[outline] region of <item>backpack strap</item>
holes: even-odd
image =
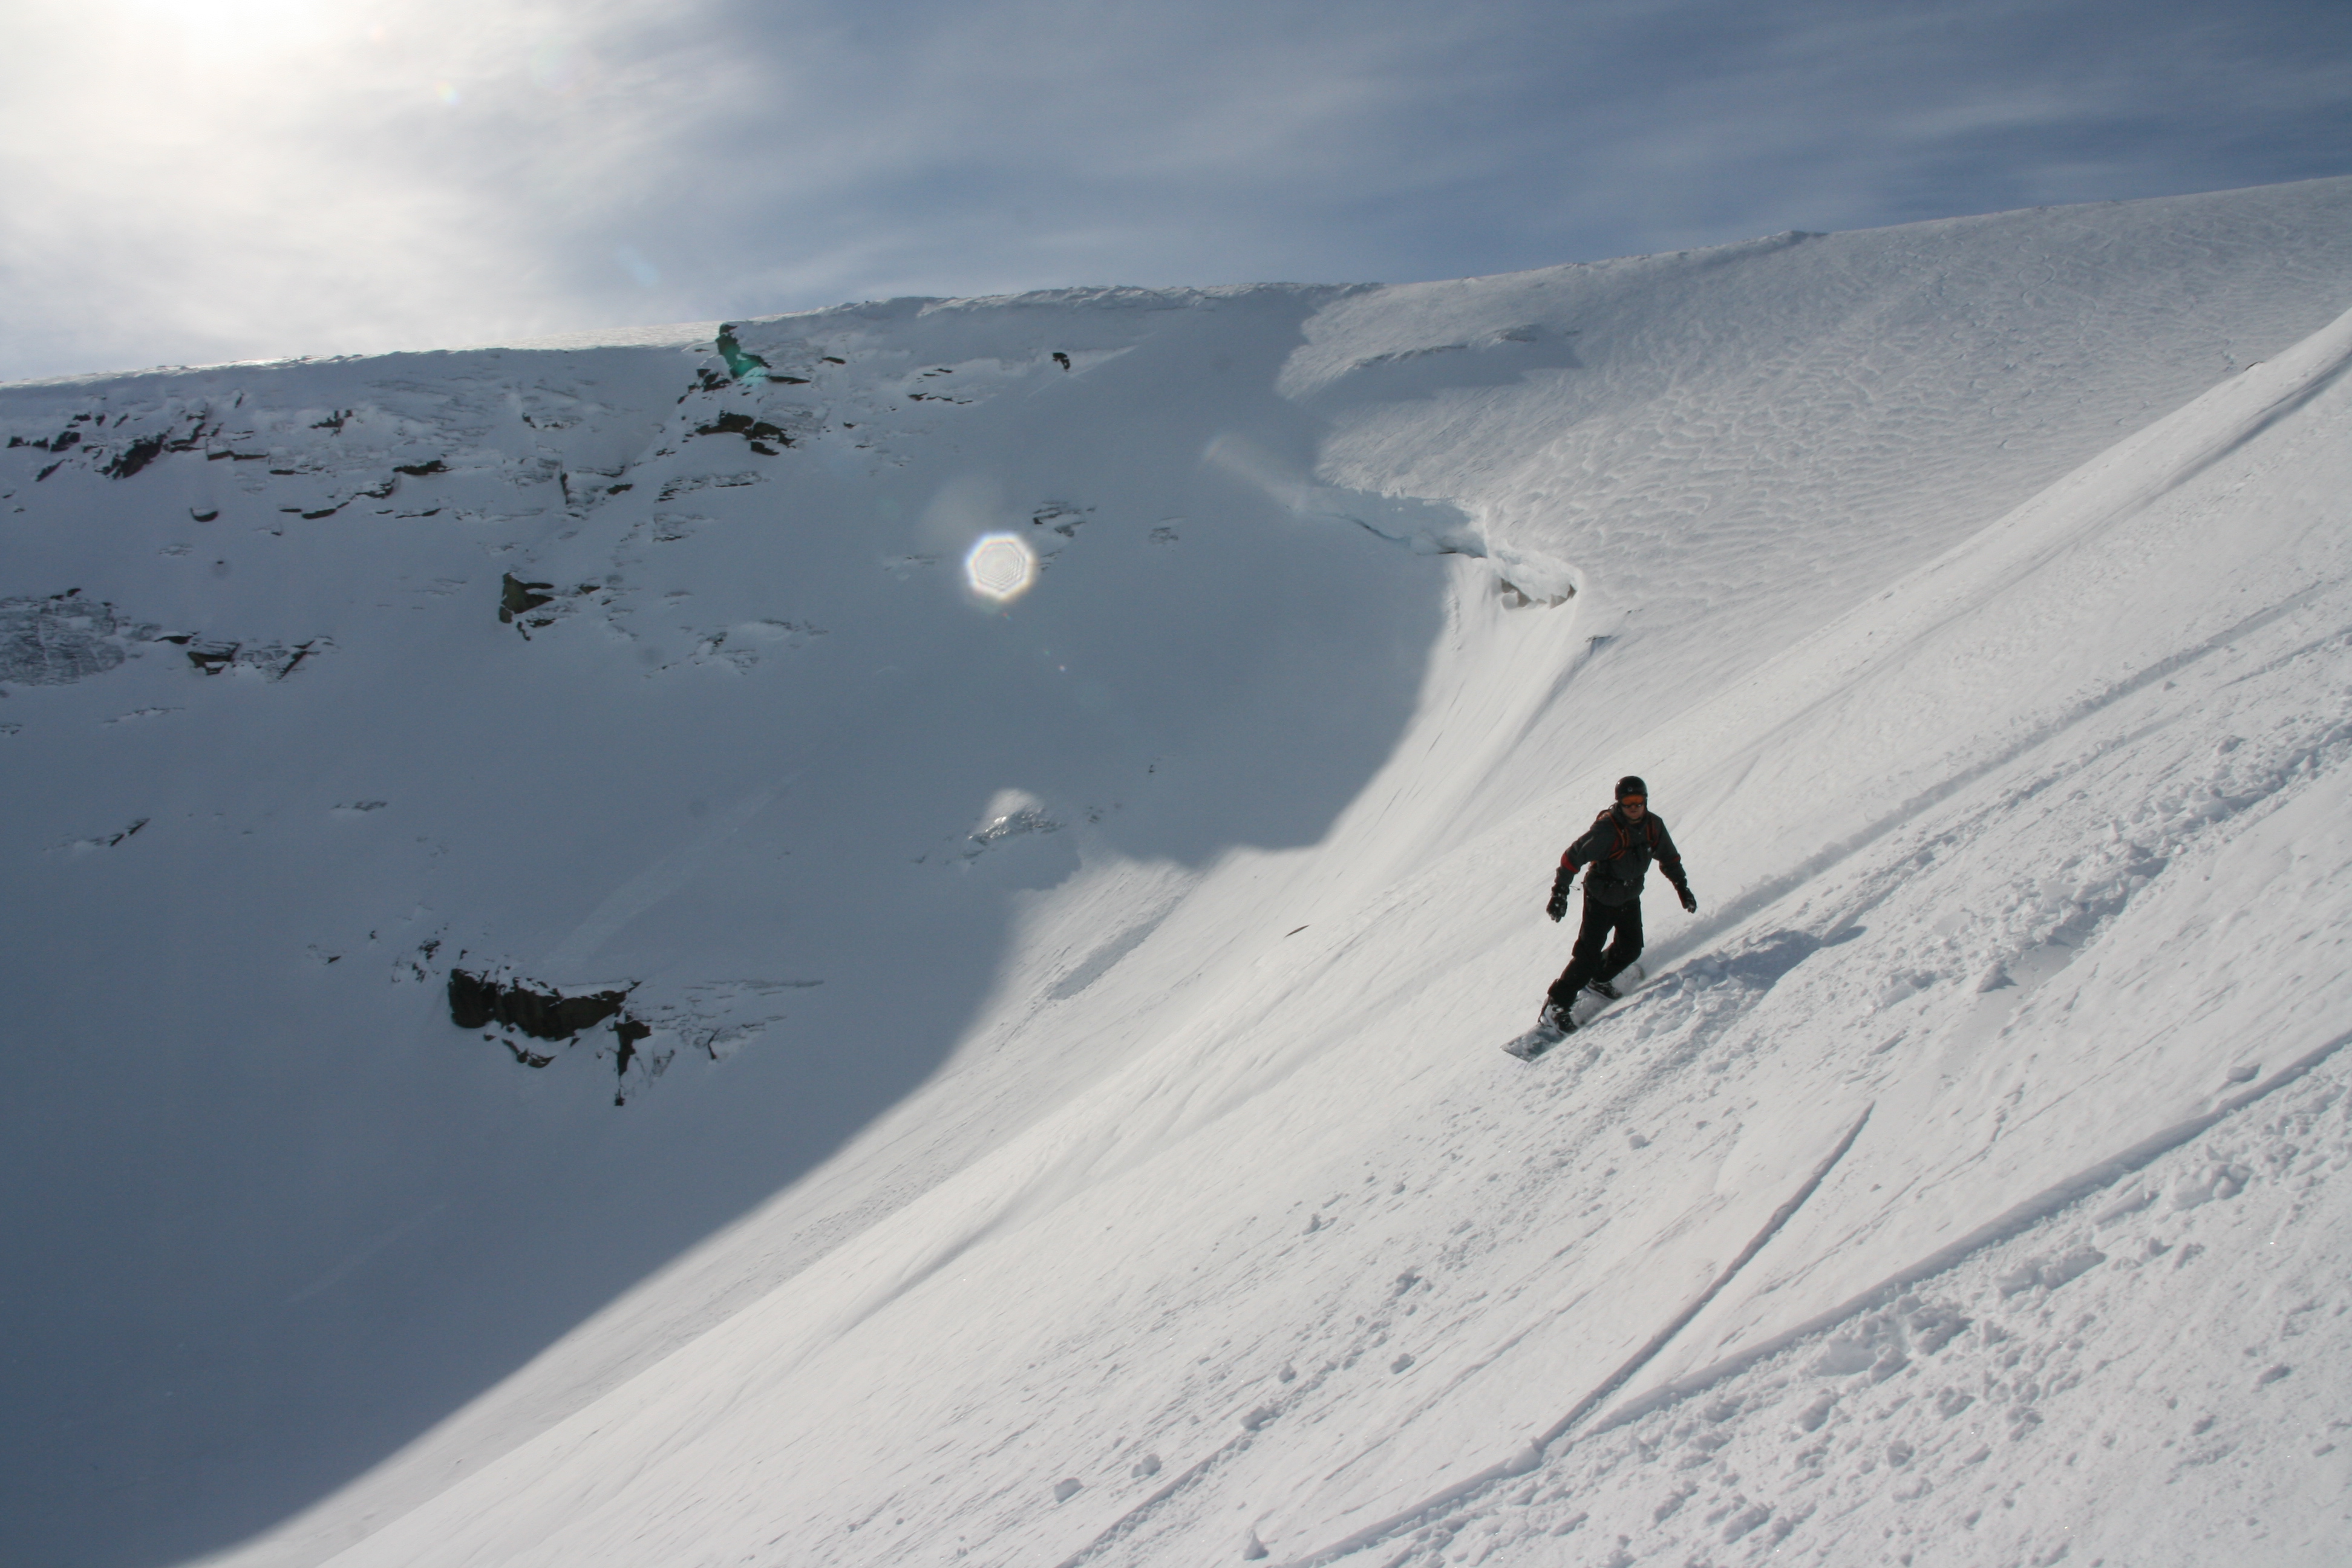
[[[1609,825],[1612,832],[1614,847],[1604,858],[1614,860],[1622,857],[1632,848],[1632,838],[1626,824],[1617,817],[1614,809],[1605,809],[1595,816],[1595,826]]]
[[[1633,847],[1633,833],[1631,826],[1615,817],[1613,810],[1602,812],[1596,819],[1596,825],[1604,820],[1612,821],[1616,846],[1608,858],[1621,858]],[[1660,842],[1660,830],[1655,817],[1645,815],[1641,826],[1643,838],[1648,850],[1655,857]]]

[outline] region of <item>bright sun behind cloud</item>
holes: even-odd
[[[616,87],[609,61],[645,64],[644,29],[697,7],[621,0],[460,4],[456,0],[84,0],[15,6],[0,26],[0,182],[11,194],[9,222],[0,227],[0,289],[37,305],[9,322],[9,349],[20,361],[112,332],[99,322],[171,321],[172,331],[141,332],[143,363],[425,346],[579,326],[576,281],[547,276],[551,266],[615,272],[614,243],[604,214],[656,179],[647,123],[693,124],[684,74],[652,70]]]

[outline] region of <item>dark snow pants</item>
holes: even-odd
[[[1611,905],[1591,897],[1588,891],[1583,903],[1583,914],[1570,963],[1548,992],[1550,1000],[1571,1005],[1580,991],[1591,981],[1612,979],[1637,958],[1644,946],[1639,896],[1622,904]]]

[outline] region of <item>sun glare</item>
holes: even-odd
[[[1000,532],[984,535],[974,543],[964,563],[968,582],[975,592],[991,600],[1004,602],[1018,596],[1034,583],[1038,560],[1030,546],[1017,534]]]
[[[314,0],[135,0],[122,9],[134,16],[140,14],[175,26],[182,47],[208,54],[247,59],[308,47],[366,27],[370,7],[316,4]]]

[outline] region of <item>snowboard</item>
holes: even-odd
[[[1569,1037],[1538,1026],[1517,1037],[1502,1047],[1505,1052],[1525,1061],[1532,1062]],[[1580,994],[1572,1010],[1580,1029],[1589,1025],[1591,1019],[1612,1004],[1612,1000],[1589,988]],[[1646,977],[1646,972],[1638,961],[1616,975],[1611,983],[1621,999],[1635,991]]]

